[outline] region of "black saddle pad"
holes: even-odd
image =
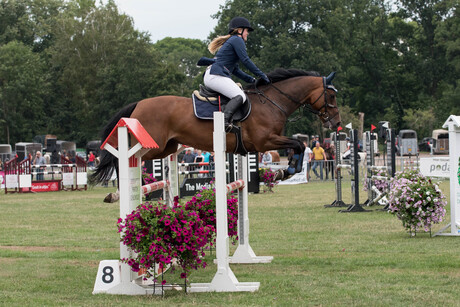
[[[213,113],[219,110],[219,100],[215,101],[201,100],[193,93],[192,98],[195,116],[198,118],[206,120],[213,120]],[[250,114],[251,110],[251,104],[248,97],[247,97],[245,102],[240,109],[236,111],[233,117],[233,122],[241,122],[247,119]],[[225,111],[225,105],[229,100],[227,97],[221,96],[222,111]]]

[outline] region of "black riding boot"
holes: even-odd
[[[229,126],[231,129],[233,115],[243,103],[243,97],[239,95],[234,97],[225,105],[224,112],[224,116],[226,130]]]

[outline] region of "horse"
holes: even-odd
[[[292,148],[296,154],[304,153],[304,144],[299,140],[282,135],[286,121],[291,114],[301,107],[307,108],[319,117],[325,127],[335,129],[339,126],[341,121],[336,99],[337,91],[331,82],[336,73],[332,73],[327,77],[322,77],[319,73],[292,69],[278,69],[268,74],[271,83],[265,84],[259,81],[244,88],[251,103],[251,114],[240,125],[243,144],[248,152],[263,152],[273,150]],[[106,139],[118,122],[120,118],[125,117],[136,118],[160,147],[149,151],[141,158],[145,160],[160,159],[176,152],[179,144],[182,144],[207,151],[213,151],[213,121],[198,119],[194,114],[191,98],[172,96],[158,96],[129,104],[112,117],[102,131],[102,140]],[[101,155],[101,160],[95,171],[90,177],[90,184],[96,184],[102,182],[111,177],[113,170],[117,168],[117,158],[104,150]],[[226,138],[226,146],[227,152],[233,152],[237,146],[236,135],[227,133]],[[285,179],[293,174],[281,171],[277,175],[277,179]]]

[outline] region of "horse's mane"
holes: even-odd
[[[288,69],[278,68],[273,71],[268,73],[267,75],[273,84],[274,83],[285,80],[291,78],[301,76],[320,76],[319,72],[313,71],[307,71],[296,69]],[[257,86],[262,85],[264,84],[262,80],[258,80],[257,84],[252,84],[247,85],[246,88],[253,88],[257,85]]]

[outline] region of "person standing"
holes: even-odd
[[[95,158],[96,158],[92,151],[90,151],[88,157],[88,166],[90,167],[94,167],[95,165]]]
[[[194,163],[195,159],[195,156],[190,148],[189,147],[186,151],[186,152],[182,159],[181,163]],[[187,165],[185,169],[187,171],[192,171],[196,168],[195,167],[191,165]],[[186,174],[185,178],[191,178],[191,176],[190,174]]]
[[[319,142],[316,142],[315,147],[314,149],[313,147],[313,154],[314,160],[313,164],[312,169],[316,176],[316,178],[320,178],[320,180],[323,180],[323,165],[326,160],[326,156],[323,148],[321,147]],[[316,170],[316,169],[319,165],[320,167],[320,174],[319,176]]]
[[[36,155],[33,161],[33,165],[38,166],[40,166],[35,170],[37,170],[36,181],[44,180],[43,170],[44,171],[46,163],[45,160],[40,151],[38,151],[37,150]]]
[[[305,149],[304,155],[304,159],[307,159],[307,166],[306,173],[307,181],[311,180],[310,179],[310,174],[309,174],[311,167],[311,161],[313,154],[312,150],[311,150],[306,141],[304,141]]]

